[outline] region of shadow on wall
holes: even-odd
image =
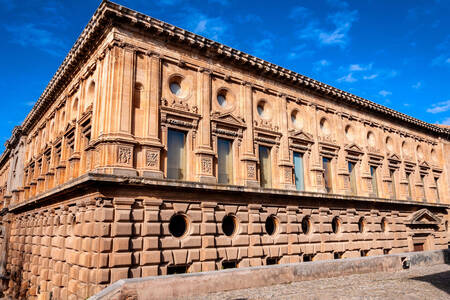
[[[421,282],[426,282],[443,291],[450,295],[450,271],[447,271],[418,277],[411,278],[414,280],[423,281]],[[447,259],[447,264],[449,264],[448,260]]]

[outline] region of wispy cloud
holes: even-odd
[[[381,90],[380,92],[379,90],[379,95],[384,96],[382,97],[386,97],[393,94],[392,93],[392,92],[385,90]]]
[[[364,71],[371,70],[373,65],[372,63],[371,63],[367,65],[353,64],[349,66],[349,70],[352,71]]]
[[[337,82],[343,82],[352,83],[357,81],[357,79],[353,77],[353,73],[350,73],[342,77],[337,79]]]
[[[331,62],[325,59],[324,59],[317,61],[313,63],[313,70],[317,72],[322,70],[324,68],[331,65]]]
[[[18,44],[24,47],[34,47],[46,52],[52,55],[59,56],[63,55],[67,49],[67,47],[64,41],[53,33],[33,23],[23,23],[25,24],[13,25],[6,25],[5,30],[11,34],[10,42]]]
[[[432,104],[426,111],[429,113],[435,114],[448,111],[450,110],[450,100],[445,100],[447,101],[443,101]]]
[[[378,74],[370,74],[372,75],[367,75],[363,76],[363,79],[366,80],[372,80],[378,77],[380,75]]]
[[[301,44],[296,46],[295,46],[288,55],[288,59],[291,60],[293,60],[301,58],[308,57],[312,56],[315,52],[315,51],[308,48],[306,44]]]
[[[437,121],[436,124],[445,125],[450,125],[450,117],[449,117],[445,118],[445,119],[441,121]]]
[[[319,46],[338,46],[342,48],[346,47],[349,41],[349,37],[348,34],[353,24],[358,18],[358,10],[349,11],[347,10],[338,11],[328,16],[324,22],[320,22],[319,19],[310,17],[311,13],[307,8],[299,6],[294,9],[290,14],[290,18],[304,20],[307,16],[310,21],[304,25],[303,21],[299,23],[298,39],[311,40],[317,42]]]
[[[431,65],[434,66],[450,66],[450,54],[448,55],[442,54],[437,57],[433,59]]]
[[[419,80],[417,83],[412,85],[412,88],[417,89],[421,88],[422,84],[421,80],[420,82]]]

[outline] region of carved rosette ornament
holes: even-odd
[[[146,153],[146,166],[152,169],[159,169],[159,151],[155,150],[147,150]]]
[[[201,160],[201,173],[207,175],[212,175],[212,158],[210,157],[202,157]]]
[[[132,161],[132,149],[129,147],[118,147],[118,161],[121,165],[122,164],[130,165]]]
[[[250,162],[247,165],[247,178],[252,180],[256,180],[256,163]]]

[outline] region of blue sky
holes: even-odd
[[[120,4],[215,40],[331,85],[431,123],[450,124],[450,1],[442,0],[415,1],[405,0],[388,1],[376,0],[341,1],[337,0],[289,1],[250,1],[218,0],[186,1],[178,0],[120,0]],[[40,1],[30,0],[20,1],[0,0],[0,33],[3,38],[0,50],[0,84],[2,108],[0,112],[0,140],[1,146],[9,138],[13,126],[21,124],[98,6],[100,1]]]

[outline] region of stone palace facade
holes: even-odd
[[[14,298],[41,299],[85,299],[119,279],[230,268],[387,254],[447,248],[449,243],[450,179],[450,128],[424,122],[171,25],[107,1],[103,1],[22,125],[15,128],[0,159],[0,275],[3,293]]]

